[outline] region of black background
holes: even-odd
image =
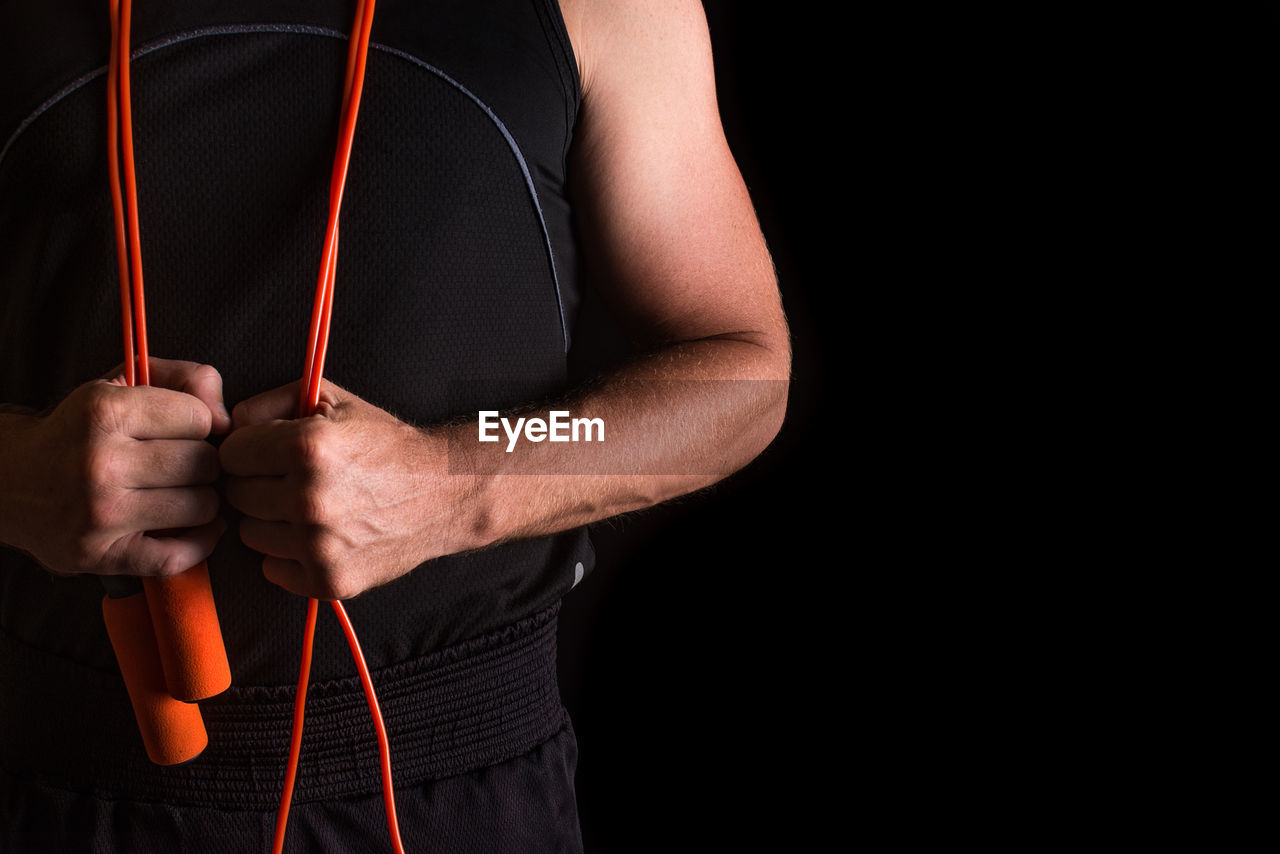
[[[826,78],[832,57],[811,55],[802,31],[815,23],[790,20],[772,5],[704,0],[713,47],[722,120],[773,255],[793,340],[793,380],[786,424],[772,446],[750,466],[707,492],[592,528],[599,559],[594,573],[565,599],[560,632],[561,691],[578,733],[580,756],[577,787],[586,850],[591,854],[643,851],[797,847],[813,829],[815,751],[830,750],[811,715],[813,663],[824,653],[826,627],[813,601],[834,595],[843,545],[831,557],[824,545],[842,531],[817,518],[819,502],[838,515],[844,490],[837,425],[820,417],[823,394],[845,394],[823,382],[817,298],[828,313],[837,310],[833,297],[850,286],[849,260],[832,266],[832,240],[850,241],[840,222],[851,201],[834,191],[839,174],[825,152],[847,133],[851,107]],[[842,674],[826,672],[827,684],[839,684]],[[836,326],[829,313],[821,325]]]

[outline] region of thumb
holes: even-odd
[[[223,385],[220,373],[210,365],[187,361],[164,359],[152,357],[149,361],[152,386],[184,392],[201,400],[212,413],[212,433],[223,434],[230,430],[231,420],[223,399]]]
[[[299,380],[261,393],[238,403],[232,413],[232,430],[276,420],[290,420],[297,417],[298,412]]]
[[[349,407],[344,406],[361,399],[355,395],[327,380],[322,380],[320,394],[314,414],[322,417],[340,420],[348,414]]]
[[[232,429],[238,429],[275,420],[290,420],[299,417],[298,408],[301,381],[295,381],[247,399],[236,405],[232,414]],[[323,380],[315,415],[332,418],[337,414],[344,403],[356,399],[354,395],[327,380]]]

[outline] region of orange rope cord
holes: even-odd
[[[318,601],[309,598],[306,615],[302,653],[300,665],[289,756],[286,767],[286,776],[282,792],[282,799],[277,815],[273,848],[273,854],[282,854],[285,834],[300,753],[305,705],[313,648],[314,630],[318,614]]]
[[[112,40],[108,71],[108,166],[114,213],[125,347],[125,377],[128,385],[150,384],[135,168],[134,164],[129,66],[130,52],[131,0],[109,0]],[[313,415],[318,403],[331,318],[337,261],[338,221],[352,147],[367,57],[375,0],[358,0],[344,83],[343,107],[339,143],[331,180],[330,207],[324,251],[311,320],[304,374],[300,390],[299,416]],[[317,599],[308,600],[290,746],[273,848],[275,854],[282,852],[299,759],[318,605]],[[342,626],[368,702],[378,743],[389,834],[396,854],[404,854],[396,816],[391,771],[389,742],[368,668],[352,626],[340,601],[330,603]],[[121,159],[124,173],[124,192],[121,188]]]
[[[138,365],[136,378],[139,385],[149,385],[149,356],[146,331],[145,308],[138,207],[133,145],[130,74],[130,61],[131,0],[120,0],[118,80],[119,90],[120,129],[127,200],[126,212],[128,217],[130,272],[132,288],[135,339]]]
[[[330,328],[336,277],[340,209],[352,150],[367,57],[375,0],[358,0],[345,77],[341,129],[331,182],[329,218],[308,337],[308,346],[300,388],[299,416],[313,415],[318,405]],[[395,811],[389,743],[369,672],[353,628],[341,603],[334,600],[331,605],[341,624],[364,688],[378,741],[389,834],[395,854],[404,854]],[[286,786],[278,816],[274,854],[281,854],[299,754],[292,749],[286,773]],[[304,716],[306,676],[300,672],[299,689],[295,702],[294,731],[290,743],[300,746]],[[303,644],[308,666],[316,621],[309,619],[305,628]],[[309,599],[308,614],[317,607],[317,600]]]
[[[344,85],[344,99],[338,147],[331,178],[330,202],[324,249],[313,307],[303,379],[300,390],[300,415],[312,415],[318,403],[330,321],[336,272],[336,255],[338,240],[338,222],[353,143],[355,126],[362,92],[368,46],[376,0],[359,0],[350,45]]]
[[[353,628],[341,602],[334,599],[331,605],[340,622],[359,672],[375,729],[378,743],[381,769],[384,782],[384,803],[389,831],[394,851],[398,854],[405,854],[399,832],[394,799],[394,793],[391,787],[391,767],[389,741],[369,672]]]
[[[136,381],[136,359],[133,336],[133,315],[128,249],[120,172],[119,111],[118,99],[120,24],[119,0],[111,0],[110,7],[112,46],[109,56],[107,117],[108,127],[108,172],[113,206],[124,341],[124,367],[126,383],[132,387]]]

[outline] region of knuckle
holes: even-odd
[[[212,483],[218,480],[220,474],[219,453],[217,448],[210,444],[202,442],[197,450],[196,463],[196,477],[198,483]]]
[[[318,584],[320,597],[327,600],[343,600],[353,598],[359,591],[354,583],[344,574],[336,574],[331,572],[322,574]]]
[[[323,531],[317,528],[312,528],[303,538],[304,563],[315,571],[321,574],[327,574],[330,564],[328,559],[328,552]]]
[[[307,421],[300,424],[292,439],[292,449],[297,459],[306,470],[317,470],[323,467],[329,455],[328,440],[327,432],[318,421]]]
[[[121,502],[115,499],[109,490],[96,489],[89,492],[84,503],[81,527],[85,536],[92,536],[96,533],[109,530],[118,526],[121,521]]]
[[[330,422],[323,419],[308,419],[297,422],[298,428],[293,440],[299,458],[308,469],[318,471],[326,468],[333,459],[333,432],[330,428]]]
[[[342,562],[342,551],[338,538],[322,529],[317,529],[309,538],[309,553],[310,563],[318,570],[328,578],[337,575]]]
[[[201,401],[195,400],[189,408],[189,413],[190,423],[193,431],[201,434],[206,435],[211,431],[212,425],[212,414],[206,405]]]
[[[99,441],[89,443],[83,454],[81,474],[85,485],[92,489],[119,482],[124,474],[125,464],[111,444]]]
[[[95,383],[87,387],[83,404],[85,415],[90,427],[106,432],[114,432],[120,430],[124,420],[123,416],[122,395],[115,393],[114,388],[106,384]]]
[[[211,487],[203,487],[195,490],[196,495],[194,505],[194,524],[198,526],[211,522],[217,515],[220,505],[220,500],[216,490]]]
[[[295,509],[300,522],[307,524],[320,524],[328,521],[327,503],[321,490],[309,486],[296,491],[295,498],[297,505]]]
[[[220,386],[222,379],[220,373],[212,365],[206,364],[198,364],[192,371],[191,378],[196,384],[205,385],[216,384]]]
[[[360,592],[352,585],[339,581],[335,581],[330,594],[329,598],[333,600],[349,600]]]

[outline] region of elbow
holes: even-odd
[[[778,316],[767,328],[756,336],[754,342],[757,346],[757,364],[752,373],[764,383],[762,420],[768,437],[765,442],[765,447],[778,435],[784,422],[790,391],[792,364],[792,349],[788,324],[779,310]]]
[[[789,328],[784,316],[779,311],[779,316],[759,343],[762,351],[760,372],[763,378],[762,410],[760,417],[760,443],[752,458],[763,452],[779,435],[785,422],[790,394],[792,363],[792,352]]]
[[[749,461],[764,451],[779,434],[785,421],[791,385],[792,351],[788,326],[780,311],[776,318],[759,330],[735,333],[731,336],[736,340],[750,345],[750,356],[739,361],[739,378],[745,381],[746,390],[744,396],[750,416],[748,433]]]
[[[766,380],[767,385],[766,404],[760,418],[761,424],[759,446],[753,455],[753,458],[763,452],[779,435],[785,421],[790,392],[790,380],[788,376],[781,379]]]
[[[789,335],[784,321],[776,331],[753,336],[755,358],[751,360],[747,383],[749,390],[745,396],[749,401],[750,427],[746,432],[748,455],[746,462],[756,458],[777,438],[785,422],[790,395],[792,358]]]

